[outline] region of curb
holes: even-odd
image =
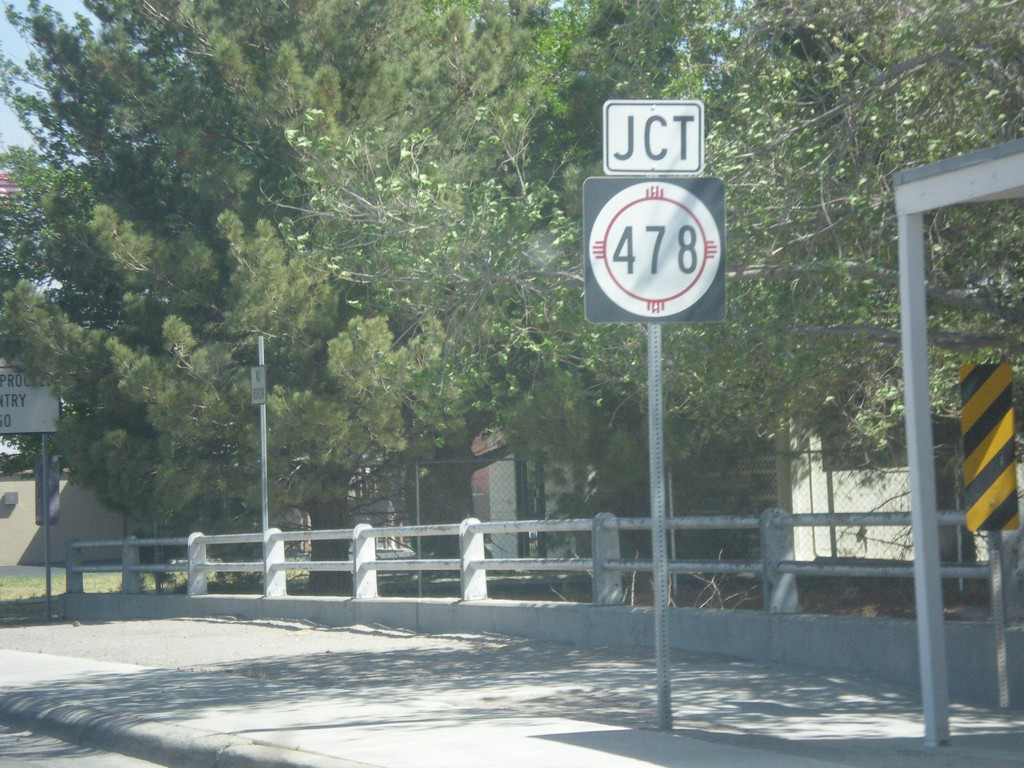
[[[174,768],[185,765],[195,768],[371,768],[368,764],[261,743],[247,738],[99,713],[95,711],[70,705],[51,705],[29,701],[27,695],[0,698],[0,722],[20,727],[74,744],[94,747]]]

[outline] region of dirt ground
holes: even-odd
[[[910,579],[875,579],[809,578],[798,581],[799,609],[801,613],[872,617],[915,618],[914,582]],[[763,610],[763,595],[760,580],[751,578],[678,576],[673,581],[672,604],[679,607]],[[489,591],[493,597],[587,602],[591,599],[589,579],[569,578],[531,584],[508,582],[489,583]],[[988,585],[984,582],[948,580],[943,584],[945,613],[948,620],[989,620],[991,615]],[[638,605],[650,605],[652,590],[649,578],[626,581],[626,601]]]

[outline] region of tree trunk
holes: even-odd
[[[341,596],[350,597],[352,593],[352,571],[351,566],[348,570],[339,572],[331,571],[311,571],[309,578],[310,593],[314,595]],[[344,561],[349,559],[350,542],[346,540],[329,540],[325,541],[312,541],[311,561]],[[326,508],[309,509],[309,514],[313,530],[346,528],[345,514],[346,510],[343,504]]]
[[[508,449],[504,445],[485,453],[474,453],[472,439],[463,443],[447,445],[435,456],[435,460],[426,464],[420,483],[421,520],[425,524],[456,523],[476,515],[474,502],[473,475],[488,466],[488,460],[497,460],[508,456]],[[432,557],[449,557],[458,556],[458,541],[449,537],[437,537],[424,541],[432,550]]]

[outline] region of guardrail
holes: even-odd
[[[459,572],[462,600],[487,600],[487,573],[503,571],[532,572],[552,571],[590,573],[592,578],[592,603],[610,606],[624,602],[624,574],[653,572],[653,561],[621,557],[619,534],[623,531],[651,530],[651,518],[619,518],[604,512],[592,519],[491,521],[468,519],[456,524],[379,527],[362,524],[350,529],[295,531],[217,535],[194,533],[187,537],[70,542],[66,558],[67,592],[81,593],[84,573],[121,572],[123,593],[140,593],[142,573],[185,573],[188,595],[206,594],[209,574],[220,572],[263,573],[264,597],[287,596],[287,573],[321,571],[352,573],[354,599],[378,598],[378,572]],[[672,530],[760,530],[761,558],[757,560],[669,560],[668,571],[674,574],[743,574],[762,578],[765,611],[786,613],[797,611],[796,577],[913,577],[913,563],[904,561],[866,562],[797,561],[794,557],[793,529],[797,527],[911,526],[910,513],[790,514],[778,508],[749,516],[711,515],[672,518],[665,524]],[[486,537],[501,534],[590,533],[592,557],[551,558],[539,557],[488,557]],[[458,536],[459,558],[387,557],[395,551],[380,546],[380,542],[435,536]],[[334,561],[288,560],[284,544],[327,540],[350,541],[350,559]],[[989,562],[968,564],[941,564],[940,575],[946,578],[989,579]],[[226,561],[209,557],[210,549],[227,545],[253,545],[256,549],[254,560]],[[140,563],[141,547],[178,548],[185,558],[163,563]],[[112,565],[89,564],[84,560],[84,551],[119,548],[121,563]],[[963,513],[940,512],[937,519],[940,526],[962,526]]]

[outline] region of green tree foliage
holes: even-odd
[[[468,436],[497,426],[520,452],[552,456],[558,464],[577,465],[582,496],[630,513],[638,511],[646,474],[643,458],[644,350],[639,329],[587,326],[581,311],[580,187],[585,176],[601,172],[601,103],[613,95],[655,96],[678,78],[685,61],[700,61],[702,70],[711,73],[720,42],[703,35],[710,21],[690,29],[679,22],[697,19],[689,3],[565,3],[545,9],[484,4],[470,20],[452,16],[445,57],[421,41],[426,62],[449,61],[436,71],[427,62],[417,67],[412,82],[397,81],[398,91],[415,93],[426,82],[448,107],[443,116],[426,115],[413,133],[344,126],[340,133],[323,128],[318,112],[293,133],[293,142],[307,160],[305,177],[314,184],[309,229],[298,235],[311,253],[323,253],[334,271],[368,286],[386,286],[397,313],[436,316],[444,325],[450,358],[459,369],[465,393],[465,437],[448,442],[467,456]],[[460,81],[498,85],[450,92],[450,66],[458,68]],[[414,97],[405,110],[423,109]]]
[[[1020,137],[1024,104],[1020,87],[1022,23],[1013,5],[995,2],[788,3],[772,0],[746,5],[723,69],[724,99],[711,111],[720,126],[712,129],[712,172],[728,179],[730,202],[730,322],[706,337],[713,349],[725,343],[742,350],[749,374],[774,383],[756,422],[769,429],[772,414],[803,413],[801,420],[823,432],[842,431],[870,446],[888,440],[899,417],[902,372],[898,349],[897,243],[891,179],[895,172]],[[1021,284],[1019,249],[1024,232],[1016,203],[945,210],[931,217],[929,286],[933,323],[933,374],[939,411],[952,414],[958,407],[955,364],[970,359],[1020,356],[1021,328],[1011,295]],[[741,382],[740,392],[751,391],[749,380]]]
[[[363,290],[288,246],[279,234],[305,197],[286,131],[312,110],[328,116],[328,125],[354,119],[371,97],[378,77],[427,15],[398,3],[274,3],[240,14],[230,5],[172,2],[94,2],[87,6],[99,23],[67,26],[53,11],[34,3],[19,22],[38,50],[28,66],[41,91],[18,90],[18,73],[8,64],[7,94],[39,127],[38,182],[25,175],[24,211],[47,225],[27,228],[35,238],[11,256],[23,281],[4,296],[3,350],[32,370],[52,371],[68,409],[59,436],[61,451],[79,476],[116,509],[166,519],[188,516],[187,525],[235,525],[238,514],[252,519],[258,450],[254,409],[248,405],[248,365],[253,363],[256,334],[266,335],[271,380],[272,468],[277,508],[303,510],[321,527],[342,525],[346,489],[363,464],[382,461],[420,441],[431,441],[447,407],[459,392],[442,368],[437,326],[428,316],[400,326],[355,295]],[[87,194],[68,198],[59,184],[77,183]]]
[[[350,488],[363,466],[399,457],[466,456],[479,433],[498,429],[517,450],[556,458],[588,507],[642,512],[646,490],[644,333],[637,326],[593,326],[582,320],[581,182],[601,172],[601,105],[609,98],[702,98],[707,109],[708,173],[726,179],[730,313],[724,324],[668,328],[665,367],[670,457],[681,464],[717,440],[768,437],[790,421],[875,449],[898,434],[901,396],[892,173],[1021,135],[1021,23],[1012,4],[968,0],[802,3],[779,0],[619,0],[403,2],[396,0],[294,0],[245,9],[223,0],[88,0],[94,19],[68,23],[36,1],[18,22],[37,48],[26,74],[6,62],[0,84],[37,134],[38,149],[5,158],[26,191],[20,201],[3,207],[1,350],[35,372],[52,372],[68,405],[58,442],[78,475],[117,508],[203,526],[202,518],[254,520],[257,431],[247,389],[257,333],[267,337],[274,507],[304,511],[319,526],[342,525]],[[1021,222],[1016,204],[939,212],[929,221],[937,402],[947,414],[955,400],[948,368],[969,355],[1020,355]]]

